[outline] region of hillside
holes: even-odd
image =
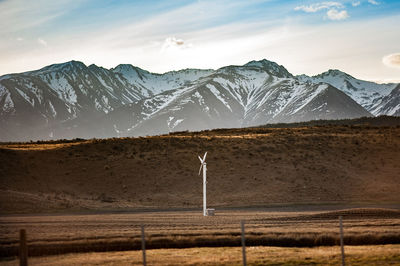
[[[186,132],[150,137],[102,139],[25,143],[4,143],[0,145],[0,209],[2,213],[26,213],[81,210],[90,209],[98,210],[148,208],[200,208],[202,203],[202,179],[198,175],[199,162],[197,156],[207,151],[208,185],[208,204],[215,207],[266,206],[277,204],[368,203],[400,203],[400,118],[382,117],[351,121],[346,124],[322,122],[318,125],[299,124],[296,128],[289,125],[280,128],[260,127],[241,129],[225,129],[197,132]]]

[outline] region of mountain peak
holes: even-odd
[[[62,63],[50,65],[49,67],[53,66],[54,67],[64,68],[65,67],[72,67],[85,68],[86,66],[83,62],[74,60],[70,60],[72,61],[69,61]]]
[[[110,70],[113,72],[118,73],[124,74],[122,73],[127,73],[134,72],[143,74],[144,73],[150,73],[146,70],[144,70],[138,67],[134,66],[130,64],[120,64]]]
[[[85,64],[79,61],[72,60],[67,62],[54,64],[44,67],[38,70],[34,71],[26,72],[29,73],[34,73],[41,74],[54,71],[68,70],[77,69],[81,70],[87,67]]]
[[[337,69],[330,69],[327,71],[323,73],[326,73],[332,75],[342,75],[347,73],[344,73],[344,72]]]
[[[285,67],[274,62],[266,59],[264,59],[257,61],[255,60],[251,61],[244,65],[244,66],[251,67],[257,67],[262,69],[265,70],[271,74],[279,77],[288,78],[293,77],[293,75],[289,73]]]
[[[266,65],[279,65],[276,62],[270,61],[266,59],[262,59],[260,60],[253,60],[245,64],[245,66],[253,66],[262,67]]]
[[[325,76],[335,77],[352,78],[354,79],[354,77],[344,72],[337,69],[329,69],[329,70],[320,74],[316,75],[316,77],[327,77]]]

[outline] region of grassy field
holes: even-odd
[[[337,245],[333,247],[295,248],[273,247],[250,247],[246,248],[248,265],[339,265],[341,261],[340,249]],[[242,252],[240,247],[217,247],[215,248],[162,249],[152,250],[147,250],[147,265],[241,265],[242,265]],[[41,265],[45,266],[56,265],[142,265],[142,255],[141,251],[127,251],[123,252],[106,252],[74,254],[69,254],[53,256],[35,257],[28,261],[33,265]],[[345,255],[347,265],[400,265],[400,245],[376,245],[372,246],[345,246]],[[18,265],[18,260],[10,257],[9,259],[0,261],[0,265]]]
[[[184,211],[121,213],[74,215],[0,216],[0,257],[16,256],[18,246],[18,231],[23,228],[27,231],[30,256],[39,256],[74,252],[109,251],[135,250],[141,248],[140,225],[144,224],[146,232],[146,244],[149,249],[205,247],[215,247],[240,246],[240,220],[246,220],[246,241],[249,246],[275,246],[298,247],[326,246],[337,245],[339,241],[338,216],[342,215],[344,219],[345,243],[349,245],[376,244],[400,244],[400,211],[395,209],[370,208],[322,211],[301,211],[298,206],[296,211],[255,209],[251,210],[222,211],[217,209],[217,215],[213,217],[203,217],[200,211]]]
[[[362,203],[400,203],[400,127],[327,125],[315,127],[228,129],[198,132],[183,132],[162,136],[97,140],[86,140],[28,143],[0,143],[0,214],[66,212],[89,210],[159,208],[199,208],[202,203],[202,182],[198,174],[199,162],[197,156],[207,151],[208,187],[207,199],[210,205],[218,207],[270,206],[274,204],[309,203],[318,204],[329,203],[333,204]]]

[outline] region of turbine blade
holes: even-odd
[[[201,162],[202,164],[203,162],[203,161],[199,155],[198,157]]]
[[[203,163],[205,161],[207,154],[207,152],[205,152],[203,159]]]
[[[200,175],[202,167],[203,167],[203,164],[201,164],[198,175]]]

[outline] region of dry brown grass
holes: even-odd
[[[337,247],[295,248],[269,247],[247,247],[247,259],[248,265],[340,265],[340,249]],[[225,247],[223,248],[201,248],[179,249],[169,249],[147,250],[147,265],[242,265],[241,248],[235,247]],[[64,255],[30,258],[29,262],[33,265],[138,265],[142,265],[142,256],[141,251],[130,251],[126,252],[87,253],[79,254],[68,254]],[[346,262],[349,265],[395,265],[400,264],[400,245],[386,245],[382,246],[345,246]],[[0,261],[1,265],[17,265],[17,259],[6,261]]]
[[[291,128],[224,129],[191,133],[183,132],[158,137],[62,141],[30,143],[0,143],[0,257],[14,256],[17,251],[19,229],[23,228],[27,230],[31,255],[60,254],[72,252],[131,250],[140,248],[140,225],[145,224],[148,248],[219,246],[240,246],[240,220],[246,220],[246,238],[249,245],[258,246],[249,248],[249,259],[254,265],[285,264],[290,265],[305,264],[338,265],[338,247],[324,247],[311,249],[263,247],[259,245],[288,246],[309,246],[336,245],[338,241],[338,225],[337,216],[342,215],[344,219],[346,245],[400,243],[400,220],[399,215],[400,191],[400,126],[344,125],[329,125],[309,127],[301,125]],[[149,250],[149,260],[158,265],[190,264],[195,265],[234,265],[240,263],[240,248],[194,248],[181,250],[167,249]],[[133,251],[59,256],[38,258],[32,258],[32,263],[54,265],[55,260],[60,264],[128,264],[132,258],[140,257],[140,252]],[[399,245],[373,246],[373,248],[345,246],[352,265],[382,265],[399,263]],[[202,205],[201,179],[197,174],[199,163],[196,155],[208,150],[208,204],[218,210],[215,217],[201,217],[201,211],[192,211]],[[61,213],[57,215],[8,215],[18,213],[44,213]],[[132,210],[132,213],[111,213],[106,211]],[[357,207],[382,207],[342,210]],[[3,259],[0,264],[15,263]],[[239,209],[221,209],[235,206]],[[154,211],[175,209],[180,211]]]
[[[291,128],[269,128],[229,129],[191,133],[185,132],[157,137],[55,142],[0,144],[0,208],[2,213],[17,213],[60,212],[90,209],[166,208],[186,208],[201,207],[201,179],[197,174],[199,163],[196,155],[208,150],[208,203],[215,207],[270,206],[274,204],[311,203],[360,203],[364,204],[379,203],[400,203],[400,127],[348,126],[341,125]]]
[[[28,151],[37,150],[47,150],[64,148],[76,145],[79,145],[88,141],[80,141],[82,142],[78,142],[58,143],[34,143],[14,144],[3,144],[2,143],[1,148],[13,150],[24,150]]]
[[[345,243],[353,245],[368,244],[391,244],[400,243],[400,211],[393,210],[371,209],[323,212],[319,211],[306,211],[305,212],[260,210],[222,211],[217,209],[217,215],[213,217],[203,217],[200,212],[144,212],[124,214],[60,215],[22,216],[6,216],[0,217],[0,257],[12,256],[17,254],[18,238],[18,231],[22,228],[26,229],[30,248],[29,253],[33,256],[74,252],[107,251],[141,249],[140,224],[145,225],[147,247],[151,249],[156,248],[176,248],[226,246],[240,246],[240,220],[246,220],[246,241],[248,245],[287,246],[296,247],[330,245],[337,245],[339,241],[337,213],[344,215]],[[362,213],[370,214],[363,217]]]

